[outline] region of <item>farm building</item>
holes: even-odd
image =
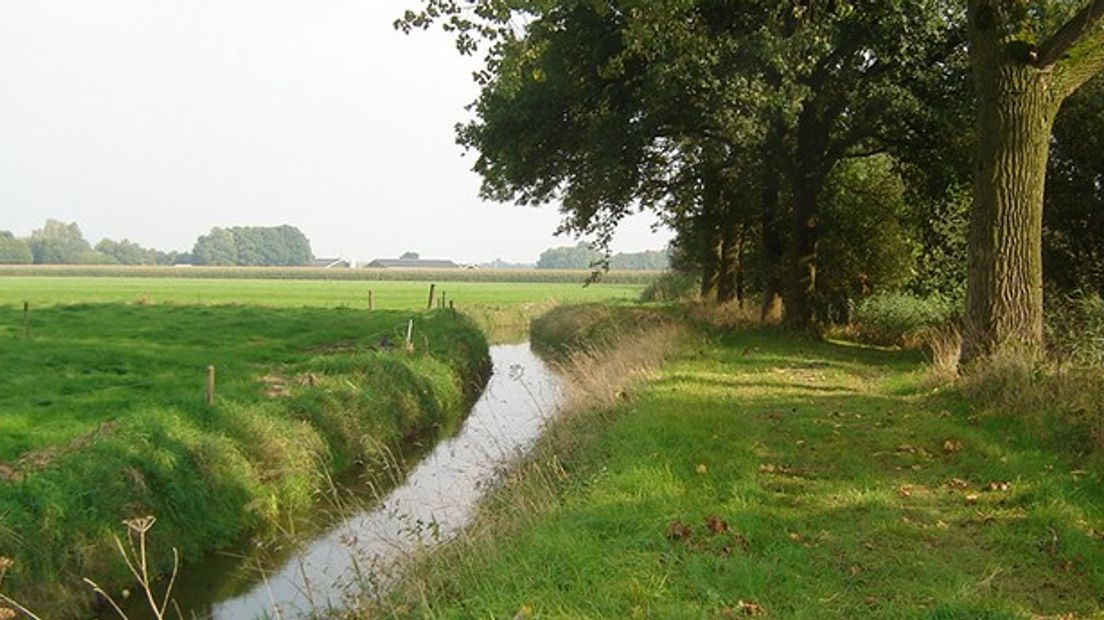
[[[371,268],[415,269],[458,269],[461,267],[451,260],[443,259],[376,259],[364,266]]]
[[[317,257],[312,260],[311,266],[317,268],[325,269],[340,268],[350,268],[354,266],[352,262],[341,258],[321,258]]]

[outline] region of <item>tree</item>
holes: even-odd
[[[669,257],[667,251],[656,251],[651,250],[635,253],[618,253],[611,257],[610,262],[611,269],[628,270],[662,270],[668,268],[669,264]]]
[[[27,243],[22,239],[16,238],[10,231],[0,231],[0,264],[29,264],[33,262],[33,256]]]
[[[588,243],[581,242],[576,245],[548,249],[541,253],[536,265],[538,269],[589,269],[602,259],[602,254],[594,249]]]
[[[420,260],[420,253],[411,251],[407,251],[400,255],[400,260]]]
[[[502,3],[492,0],[463,3],[429,0],[425,12],[409,14],[402,24],[411,29],[440,20],[461,33],[457,44],[469,51],[480,37],[491,42],[474,122],[461,129],[460,142],[480,152],[475,168],[484,178],[484,196],[530,205],[560,200],[565,217],[561,230],[593,235],[602,249],[619,219],[637,208],[654,209],[678,228],[685,244],[697,249],[704,293],[723,301],[737,295],[752,231],[757,228],[766,312],[776,309],[777,290],[785,289],[788,322],[801,328],[813,320],[823,188],[837,162],[894,147],[897,122],[924,105],[912,86],[927,81],[958,43],[952,24],[953,6],[939,0],[910,0],[898,2],[748,2],[736,9],[711,2]],[[779,268],[787,238],[791,248],[789,269]],[[792,214],[789,236],[780,229],[786,211]],[[792,209],[782,208],[783,194],[790,196]],[[510,18],[525,13],[520,29]]]
[[[96,244],[95,250],[99,253],[110,258],[119,264],[128,265],[153,265],[161,263],[160,257],[163,253],[156,250],[144,248],[137,244],[126,239],[117,242],[106,238]]]
[[[1104,76],[1098,76],[1067,100],[1056,119],[1048,167],[1044,215],[1043,258],[1044,274],[1048,287],[1068,292],[1077,289],[1088,291],[1104,292]]]
[[[309,264],[313,256],[308,239],[297,227],[284,225],[276,227],[234,227],[227,229],[215,227],[209,234],[198,238],[192,253],[195,264],[212,265],[273,266],[299,266]]]
[[[856,301],[874,292],[900,290],[912,276],[919,247],[905,226],[907,209],[905,184],[895,168],[893,160],[885,154],[840,162],[829,176],[824,192],[822,256],[821,263],[825,268],[818,290],[817,305],[821,315],[838,322],[850,320],[850,309]]]
[[[66,223],[52,219],[48,219],[42,228],[32,232],[28,242],[35,264],[80,264],[99,261],[90,245],[84,238],[77,223]]]
[[[227,229],[214,227],[208,235],[200,236],[195,243],[192,253],[195,264],[202,265],[238,265],[238,249],[234,233]]]
[[[977,95],[977,163],[969,236],[969,262],[963,357],[964,361],[993,354],[1005,348],[1040,349],[1043,337],[1042,229],[1045,180],[1053,123],[1063,102],[1093,76],[1104,70],[1104,0],[1094,0],[1084,3],[1013,0],[968,0],[968,30],[973,77]]]

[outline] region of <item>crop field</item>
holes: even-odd
[[[0,276],[105,277],[129,277],[191,279],[199,278],[234,279],[280,279],[303,280],[480,282],[508,282],[580,284],[586,281],[592,271],[575,269],[374,269],[367,268],[327,269],[308,267],[245,267],[199,266],[193,267],[98,265],[0,265]],[[656,279],[662,272],[645,270],[611,270],[602,274],[600,281],[611,284],[630,284],[647,285]]]
[[[194,305],[229,304],[292,307],[330,307],[367,308],[370,290],[377,309],[408,310],[425,308],[430,281],[357,281],[257,279],[36,276],[0,276],[0,306],[22,307],[24,301],[34,306],[81,303],[189,304]],[[540,302],[578,302],[635,299],[644,288],[643,284],[597,284],[585,287],[579,282],[450,282],[437,282],[437,291],[460,307],[476,305],[507,305]]]

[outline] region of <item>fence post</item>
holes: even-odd
[[[24,313],[25,335],[26,340],[31,340],[31,324],[30,307],[29,302],[25,301],[24,304]]]
[[[208,406],[213,404],[215,397],[215,368],[212,364],[206,367],[206,394],[205,401]]]
[[[431,283],[429,287],[429,292],[427,308],[429,310],[433,309],[435,294],[435,284]]]
[[[368,310],[374,310],[374,291],[369,289],[368,294]]]
[[[413,319],[409,319],[408,321],[405,338],[405,344],[407,348],[410,348],[412,343],[412,339]]]

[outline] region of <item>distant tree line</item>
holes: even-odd
[[[262,266],[297,266],[311,264],[312,253],[309,241],[301,231],[294,226],[213,228],[210,233],[198,238],[191,252],[163,251],[145,247],[126,239],[117,241],[105,238],[93,246],[86,240],[77,224],[48,219],[42,228],[34,230],[27,238],[21,238],[8,231],[0,231],[0,264],[68,264],[172,265],[177,264]]]
[[[540,269],[589,269],[604,266],[606,255],[596,247],[585,242],[580,242],[574,246],[566,246],[547,249],[540,255],[536,267]],[[624,270],[662,270],[668,268],[671,259],[666,251],[645,251],[636,253],[617,253],[608,258],[609,269]]]

